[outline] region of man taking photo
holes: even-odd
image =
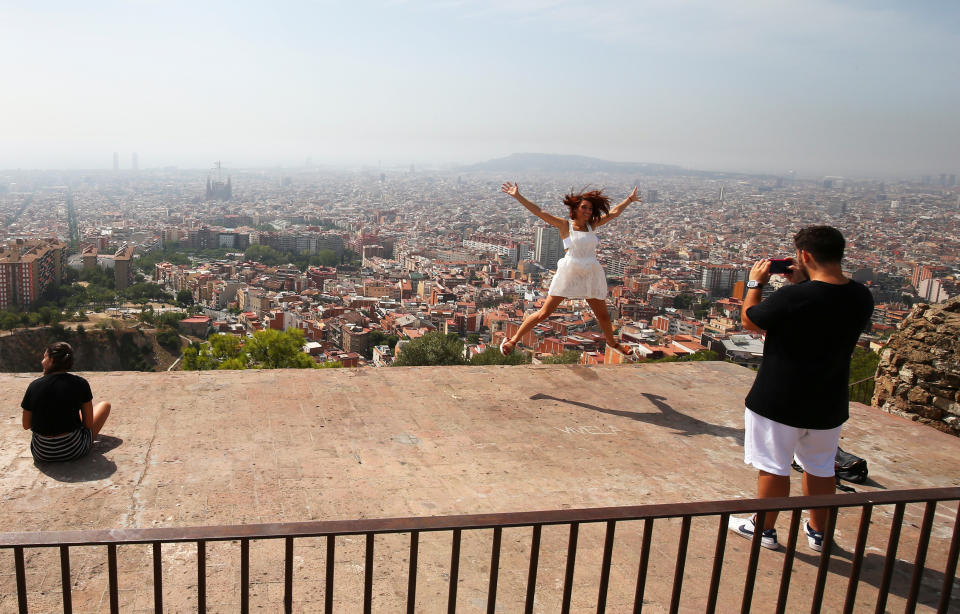
[[[849,364],[859,336],[867,328],[874,305],[870,292],[861,284],[845,277],[840,266],[846,244],[840,231],[828,226],[814,226],[801,229],[794,237],[796,256],[784,275],[791,283],[762,300],[762,289],[771,276],[771,260],[756,261],[751,270],[740,317],[745,328],[766,333],[762,362],[745,404],[744,461],[758,470],[758,498],[789,497],[791,462],[795,459],[803,469],[803,495],[822,495],[835,493],[834,463],[842,425],[848,418]],[[821,552],[827,509],[811,510],[802,527],[811,548]],[[766,513],[760,544],[768,549],[779,549],[775,527],[777,513]],[[730,517],[729,528],[737,534],[753,539],[756,519]]]

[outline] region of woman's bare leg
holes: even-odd
[[[611,321],[605,300],[599,299],[585,299],[593,311],[597,319],[599,325],[606,339],[606,343],[626,355],[632,354],[632,349],[627,346],[620,344],[614,337]]]
[[[93,408],[93,426],[91,430],[93,437],[96,438],[110,414],[111,406],[110,402],[99,402]]]
[[[556,296],[552,296],[547,297],[542,307],[537,311],[527,316],[516,333],[501,346],[502,350],[505,354],[510,354],[515,346],[523,336],[531,330],[534,326],[547,319],[564,299],[564,297]]]

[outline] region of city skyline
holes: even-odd
[[[308,158],[316,165],[465,165],[520,152],[575,154],[617,161],[677,165],[684,168],[747,173],[906,177],[958,171],[960,128],[953,111],[960,89],[954,56],[959,9],[948,3],[870,3],[823,1],[772,5],[745,0],[724,4],[602,1],[587,7],[563,0],[460,2],[287,3],[271,9],[244,3],[203,6],[150,2],[34,5],[5,2],[0,49],[18,61],[10,69],[8,96],[0,100],[4,147],[0,149],[0,169],[110,169],[114,152],[140,153],[140,168],[208,168],[214,159],[229,167],[303,166]]]

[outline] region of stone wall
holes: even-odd
[[[960,435],[960,296],[943,303],[934,305],[916,304],[909,317],[903,321],[881,354],[872,404],[890,413],[929,425],[943,432]]]

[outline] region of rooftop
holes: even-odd
[[[558,366],[412,368],[143,373],[85,373],[98,400],[111,400],[114,408],[102,440],[88,457],[73,464],[35,467],[28,448],[29,435],[20,428],[19,400],[34,374],[0,374],[0,402],[6,409],[0,434],[0,520],[7,531],[167,527],[525,511],[701,501],[755,497],[756,473],[742,462],[743,400],[754,372],[729,363],[705,362],[596,367]],[[869,460],[871,481],[857,490],[960,486],[960,439],[855,403],[840,446]],[[195,608],[195,554],[186,543],[163,547],[165,603],[175,612]],[[106,612],[104,553],[71,553],[74,612]],[[150,555],[145,546],[120,548],[121,611],[151,610]],[[26,551],[31,611],[58,610],[59,567],[55,550]],[[478,572],[489,559],[488,544],[464,537],[460,598],[465,611],[480,611],[486,602],[485,574]],[[438,611],[446,599],[443,561],[450,546],[422,540],[419,599],[425,611]],[[209,600],[227,609],[236,601],[235,544],[227,542],[209,550]],[[282,582],[275,576],[274,548],[252,546],[253,608],[274,612]],[[556,611],[564,568],[547,551],[566,552],[565,534],[546,531],[537,602],[544,612]],[[841,601],[859,514],[841,511],[827,595]],[[669,603],[676,526],[654,537],[654,555],[665,560],[651,564],[648,602]],[[310,570],[323,545],[297,546],[297,570],[309,579],[295,584],[297,610],[317,609],[322,602],[322,567]],[[621,612],[631,602],[637,560],[627,551],[615,552],[609,611]],[[716,527],[694,521],[686,571],[694,577],[711,566]],[[782,553],[762,551],[755,597],[775,600]],[[507,612],[520,609],[527,572],[521,561],[520,572],[502,572],[498,601]],[[737,601],[737,574],[746,564],[750,542],[731,537],[725,555],[724,574]],[[362,558],[362,539],[346,539],[338,582],[361,591],[362,567],[349,562],[351,547]],[[0,551],[0,611],[15,610],[16,597],[10,553]],[[817,557],[801,546],[794,564],[795,587],[816,575]],[[598,538],[583,528],[577,572],[602,551],[602,526]],[[901,610],[912,571],[897,565],[888,608]],[[912,561],[910,527],[919,525],[923,509],[908,505],[899,556]],[[935,531],[927,559],[928,569],[942,569],[950,534]],[[530,538],[505,532],[503,563],[520,561]],[[385,586],[376,593],[375,610],[396,611],[404,596]],[[927,572],[918,611],[929,611],[942,578]],[[706,589],[693,581],[684,586],[684,607],[699,609]],[[387,544],[377,549],[377,570],[391,567],[403,547]],[[596,594],[574,590],[574,612],[595,608]],[[892,510],[877,508],[871,534],[884,535]],[[870,554],[864,563],[864,577],[879,576],[883,552]],[[952,527],[956,505],[937,507],[937,525]],[[862,589],[857,598],[868,604],[871,593]],[[474,587],[466,569],[478,571]]]

